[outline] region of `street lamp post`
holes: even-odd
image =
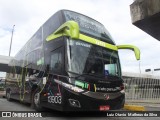
[[[140,66],[140,60],[139,63],[139,71],[141,75],[141,66],[140,68],[141,64]]]
[[[9,52],[9,56],[10,56],[12,44],[13,34],[15,25],[13,25],[12,33],[11,38],[10,47]]]

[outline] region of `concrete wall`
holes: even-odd
[[[133,23],[139,20],[141,20],[145,18],[149,17],[155,14],[160,12],[160,0],[135,0],[135,2],[132,2],[134,3],[130,5],[131,16],[132,20]]]
[[[132,22],[133,24],[147,33],[158,40],[160,40],[160,35],[159,30],[160,32],[160,0],[135,0],[130,6],[131,16]]]

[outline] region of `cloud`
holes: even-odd
[[[0,37],[2,37],[6,35],[7,33],[8,35],[8,31],[6,31],[2,28],[0,28]]]

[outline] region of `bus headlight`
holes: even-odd
[[[120,86],[121,90],[120,92],[122,93],[125,93],[125,87],[124,83]]]
[[[70,84],[64,83],[62,83],[62,87],[63,85],[64,87],[69,89],[75,92],[79,92],[78,93],[85,91],[84,90],[78,87],[74,86]]]

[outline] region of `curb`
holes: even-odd
[[[146,111],[144,106],[133,105],[125,104],[123,109],[133,111]]]
[[[156,104],[160,104],[160,101],[153,102],[149,101],[126,101],[127,104],[132,103],[130,104],[135,103],[135,104],[138,103],[146,103],[149,104],[147,103]]]

